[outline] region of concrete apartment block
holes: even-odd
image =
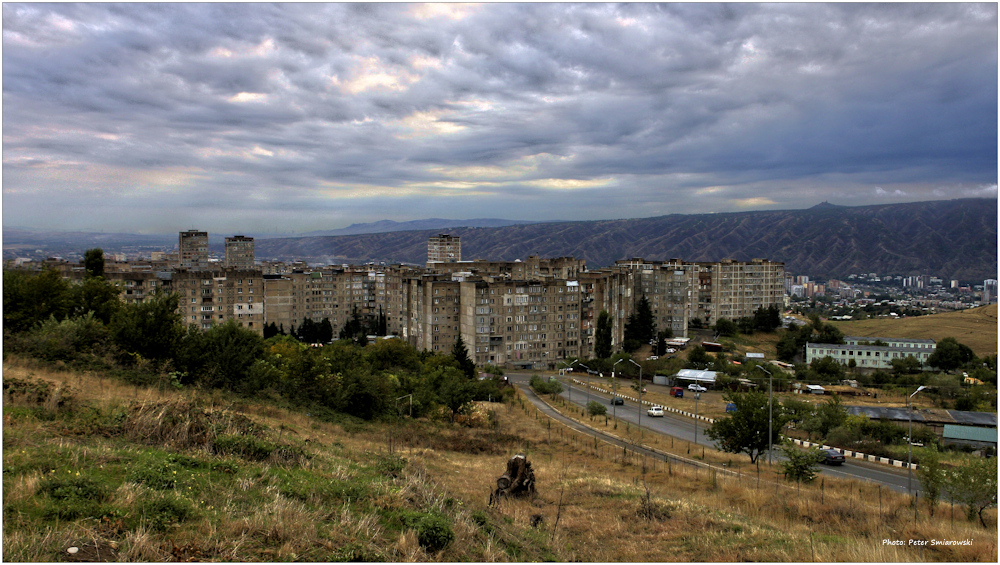
[[[225,239],[225,254],[224,265],[227,268],[244,269],[254,269],[255,263],[254,238],[241,235],[235,235]]]
[[[178,267],[182,269],[198,269],[208,267],[208,249],[209,241],[207,232],[195,230],[187,230],[189,231],[179,233],[178,258]]]

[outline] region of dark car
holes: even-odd
[[[819,451],[821,455],[820,463],[831,465],[842,465],[845,461],[845,456],[836,450],[834,449],[823,449]]]
[[[623,398],[619,397],[613,397],[611,400],[611,404],[614,405],[622,405],[625,403],[624,402]]]

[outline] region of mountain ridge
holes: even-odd
[[[572,256],[585,259],[591,269],[613,264],[615,260],[636,257],[653,260],[715,261],[728,258],[739,260],[762,258],[785,262],[787,271],[819,277],[843,277],[860,271],[907,275],[928,274],[967,281],[995,278],[997,266],[997,201],[993,199],[958,199],[950,200],[852,207],[831,205],[800,210],[731,212],[691,215],[674,214],[641,219],[546,222],[491,228],[454,228],[449,233],[462,237],[463,259],[515,260],[536,254],[545,257]],[[257,246],[258,257],[290,257],[334,263],[360,263],[372,261],[424,264],[427,240],[433,229],[346,236],[278,238],[261,241]]]

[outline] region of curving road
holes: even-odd
[[[860,480],[882,485],[899,492],[907,493],[907,471],[871,463],[848,459],[842,466],[820,466],[820,472],[827,476]],[[662,418],[649,418],[642,409],[641,424],[643,429],[695,443],[695,424],[693,419],[673,415],[667,411]],[[537,397],[528,385],[532,373],[508,373],[509,381],[525,392],[529,399],[546,414],[589,435],[599,435],[608,442],[631,449],[636,446],[591,429],[562,416]],[[590,390],[589,398],[608,405],[610,414],[613,410],[616,418],[639,426],[640,410],[637,403],[626,399],[625,404],[611,407],[610,396]],[[564,389],[560,396],[581,407],[585,406],[588,400],[588,389],[561,381]],[[705,423],[699,422],[697,428],[697,443],[714,446],[714,442],[704,435]],[[635,450],[663,459],[663,454],[640,448]],[[912,484],[914,493],[920,491],[920,482],[913,476]],[[679,462],[690,463],[687,459],[671,457]]]

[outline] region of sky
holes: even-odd
[[[234,4],[230,3],[26,4],[4,2],[3,10],[3,226],[45,229],[167,233],[196,228],[218,233],[306,232],[381,220],[502,218],[529,221],[618,219],[666,215],[807,208],[824,201],[851,206],[974,197],[997,198],[998,4],[593,4]]]

